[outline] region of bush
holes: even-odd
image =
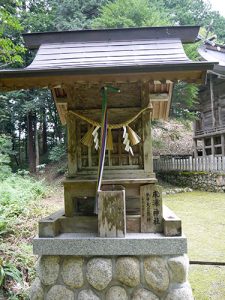
[[[0,135],[0,180],[2,180],[8,177],[11,173],[11,167],[9,166],[10,162],[10,155],[12,151],[12,146],[11,139],[4,135]]]
[[[29,299],[27,295],[27,291],[30,281],[33,277],[33,272],[34,258],[32,255],[32,246],[26,242],[33,236],[32,228],[34,227],[33,220],[36,216],[40,216],[43,212],[41,207],[39,207],[39,199],[44,196],[47,189],[43,181],[38,181],[28,176],[27,171],[19,170],[17,174],[12,174],[0,182],[0,254],[2,258],[0,262],[0,289],[3,293],[4,299],[14,300],[17,299]]]
[[[23,177],[19,175],[15,174],[8,177],[0,183],[0,235],[4,234],[7,232],[12,231],[12,227],[17,221],[17,217],[20,215],[26,215],[29,209],[29,204],[33,201],[44,195],[46,190],[45,186],[42,181],[37,181],[31,178],[27,177]]]
[[[59,144],[55,146],[50,150],[49,155],[49,159],[54,162],[58,162],[62,160],[64,157],[65,159],[66,153],[66,149],[65,145],[61,143],[62,144]]]

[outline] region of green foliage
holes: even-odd
[[[23,8],[21,12],[21,23],[23,26],[26,32],[36,32],[53,31],[54,27],[54,23],[55,13],[52,9],[52,7],[50,3],[52,1],[40,0],[32,0],[28,1],[24,1],[23,6]],[[59,1],[57,5],[60,5]]]
[[[89,0],[85,1],[79,0],[63,0],[59,2],[58,0],[33,0],[29,1],[26,1],[25,4],[26,9],[22,13],[23,18],[22,23],[26,30],[33,32],[51,31],[70,30],[90,28],[91,22],[98,14],[98,10],[101,6],[107,2],[107,0]]]
[[[51,1],[53,5],[53,9],[55,12],[55,26],[57,30],[62,30],[81,29],[90,28],[91,22],[98,14],[98,10],[101,6],[107,2],[107,0],[90,0],[86,1],[78,0],[65,0],[61,1],[60,6],[58,1],[54,0],[55,1]]]
[[[39,198],[44,196],[46,189],[42,181],[37,181],[29,177],[24,177],[15,174],[8,177],[0,183],[0,235],[4,234],[12,230],[12,226],[16,224],[18,216],[27,214],[29,210],[29,204],[33,201]]]
[[[192,44],[185,44],[184,47],[185,52],[189,59],[190,58],[192,60],[196,61],[200,60],[200,56],[198,52],[198,49],[200,45],[200,42]]]
[[[8,279],[13,280],[19,283],[23,282],[22,281],[22,276],[19,270],[12,264],[8,262],[4,262],[2,258],[0,258],[0,288],[5,286],[5,281]]]
[[[117,0],[114,2],[110,2],[103,6],[100,10],[100,16],[94,20],[92,24],[94,28],[114,28],[133,27],[154,26],[167,25],[171,24],[169,16],[162,2],[163,1],[158,1],[138,0]]]
[[[0,7],[0,65],[1,63],[3,68],[9,64],[22,63],[22,55],[25,50],[21,43],[22,42],[18,43],[19,39],[16,37],[22,32],[22,27],[19,22],[16,16],[16,9],[19,5],[19,1],[15,1],[16,7],[14,7],[8,3],[4,3],[4,0]]]
[[[8,215],[8,217],[4,219],[6,230],[0,234],[0,255],[3,259],[3,264],[5,268],[11,272],[12,276],[8,273],[4,281],[3,290],[2,288],[5,297],[4,299],[14,300],[18,299],[29,300],[28,291],[29,285],[34,279],[36,274],[34,266],[36,258],[33,254],[31,240],[36,234],[38,220],[49,214],[45,206],[41,201],[41,198],[49,191],[46,187],[43,182],[29,178],[16,175],[12,179],[8,178],[7,181],[0,185],[0,198],[2,201],[2,190],[11,188],[10,191],[11,196],[6,199],[7,205],[2,205],[0,200],[0,216],[3,210],[3,216]],[[11,189],[16,189],[12,194]],[[15,194],[17,198],[15,202]],[[10,209],[6,209],[8,205]]]
[[[10,163],[10,154],[12,154],[12,146],[11,139],[8,137],[4,135],[0,135],[0,180],[2,180],[7,177],[11,174],[11,169],[9,165]]]
[[[161,139],[153,138],[152,141],[152,147],[155,149],[161,149],[164,145],[164,143]]]
[[[210,21],[214,21],[213,22],[211,26],[211,32],[216,34],[218,38],[218,42],[224,44],[225,42],[225,29],[224,31],[225,25],[225,18],[222,16],[217,12],[211,12],[209,20],[207,25],[211,24],[210,23]]]
[[[196,117],[196,107],[195,107],[198,102],[198,87],[194,84],[188,84],[184,82],[180,82],[174,86],[173,97],[171,108],[171,115],[172,117],[189,119],[190,120],[194,120]]]
[[[63,165],[57,169],[57,174],[60,175],[64,175],[68,170],[67,164],[65,164]]]
[[[49,153],[49,157],[50,161],[54,162],[58,162],[62,160],[64,157],[65,159],[66,153],[66,148],[64,144],[61,143],[57,145],[52,148]]]
[[[199,25],[203,26],[208,18],[210,13],[210,9],[211,7],[209,3],[203,0],[197,0],[199,1],[193,0],[163,0],[164,4],[171,13],[171,16],[174,22],[178,25]]]

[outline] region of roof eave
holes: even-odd
[[[160,27],[151,27],[131,28],[109,29],[85,30],[69,31],[55,32],[33,33],[24,33],[23,36],[25,42],[25,46],[30,49],[37,49],[41,44],[46,43],[54,43],[77,42],[92,42],[96,41],[117,40],[132,40],[155,39],[165,39],[178,38],[184,43],[191,43],[195,42],[199,31],[200,26],[164,26]]]
[[[27,68],[24,69],[6,70],[0,72],[0,78],[15,78],[22,77],[26,78],[39,76],[72,75],[97,75],[106,74],[129,73],[157,72],[182,71],[195,71],[203,70],[201,71],[213,70],[214,66],[218,64],[217,62],[199,62],[195,62],[185,63],[178,63],[150,65],[122,66],[103,67],[87,68],[83,68],[53,69],[40,69],[36,70]]]

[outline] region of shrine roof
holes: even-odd
[[[225,45],[221,45],[210,41],[206,41],[198,50],[199,53],[204,60],[209,61],[213,61],[217,62],[214,67],[212,71],[209,72],[214,73],[217,75],[221,75],[219,74],[225,75]]]
[[[149,79],[187,80],[193,82],[203,81],[206,71],[213,68],[214,63],[192,61],[186,56],[181,42],[187,43],[194,42],[197,36],[199,30],[198,26],[176,26],[174,27],[154,27],[97,30],[91,30],[24,34],[25,45],[31,49],[37,49],[36,55],[32,63],[24,69],[0,70],[0,89],[7,90],[13,89],[52,86],[62,83],[69,80],[77,81],[106,80],[111,81],[115,81],[120,77],[124,77],[119,80],[142,80],[143,76]]]
[[[86,43],[91,42],[119,41],[130,40],[134,41],[138,40],[159,39],[180,39],[184,43],[191,43],[195,42],[199,30],[199,26],[163,26],[161,27],[149,27],[131,28],[109,29],[85,30],[68,31],[54,32],[32,33],[27,33],[23,34],[24,41],[27,48],[32,49],[37,49],[41,45],[47,43],[55,43],[78,42]]]

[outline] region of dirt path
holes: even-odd
[[[54,186],[50,186],[50,188],[48,196],[42,199],[42,203],[49,211],[54,212],[64,207],[64,195],[63,186],[61,185],[52,185]]]

